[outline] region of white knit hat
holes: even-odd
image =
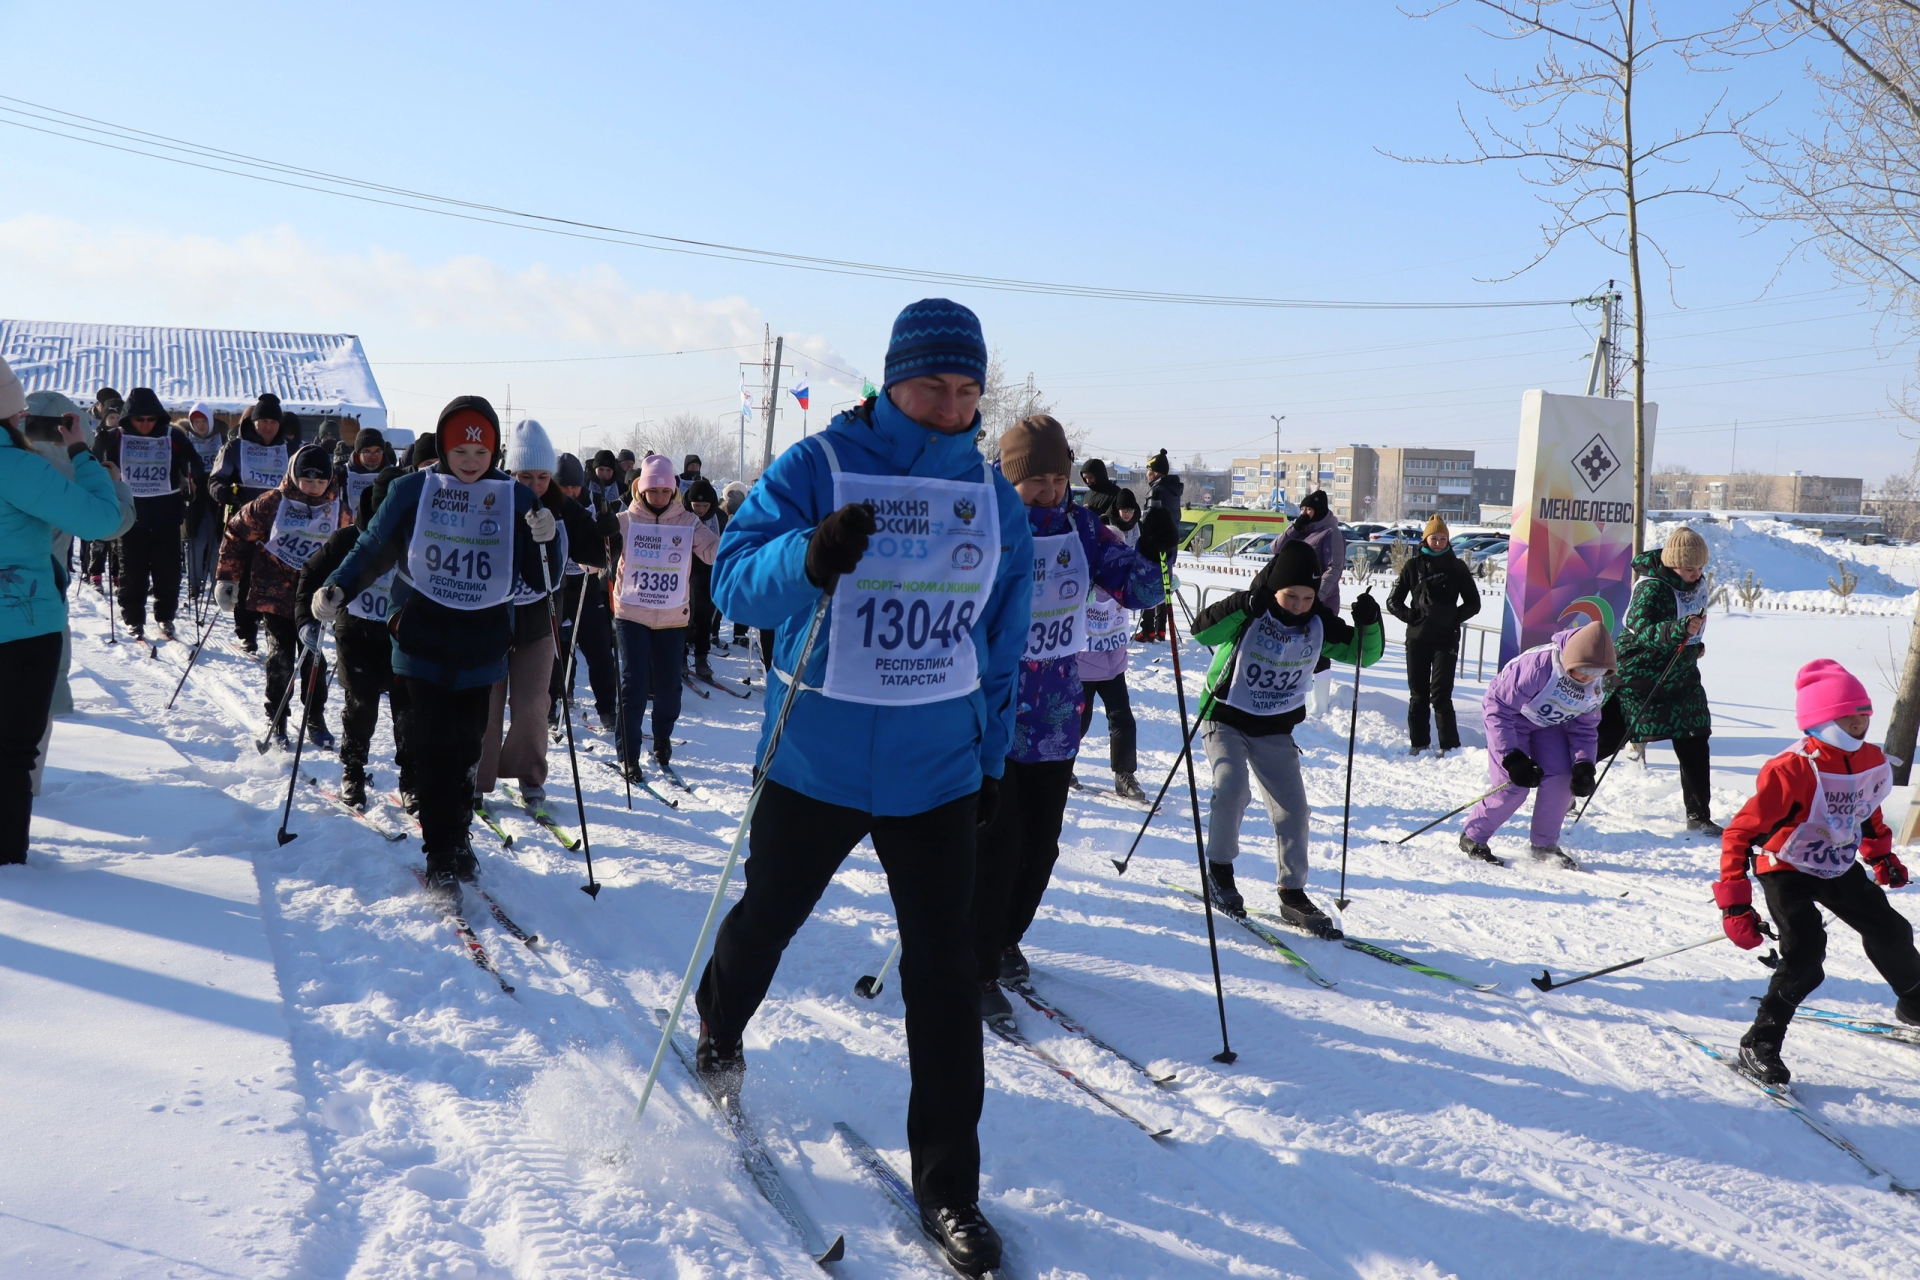
[[[557,466],[557,453],[544,428],[538,421],[528,419],[520,422],[513,431],[506,453],[506,471],[510,474],[528,471],[553,472]]]
[[[10,418],[26,409],[26,395],[22,383],[4,359],[0,357],[0,418]]]

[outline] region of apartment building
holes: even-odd
[[[1383,521],[1422,520],[1436,512],[1452,523],[1471,523],[1477,515],[1478,502],[1474,499],[1474,454],[1472,450],[1401,448],[1382,448],[1374,451],[1378,458],[1378,482],[1372,518]]]
[[[1295,506],[1316,488],[1328,494],[1331,511],[1337,518],[1348,521],[1367,519],[1373,502],[1376,472],[1376,450],[1364,444],[1333,448],[1304,450],[1234,458],[1231,470],[1232,500],[1240,506],[1270,508],[1276,484],[1285,502]]]

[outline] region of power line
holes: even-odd
[[[645,359],[723,351],[749,350],[760,344],[737,344],[727,346],[648,353],[636,353],[587,357],[549,358],[516,358],[485,360],[445,361],[413,361],[369,360],[371,364],[388,367],[427,367],[569,363]]]
[[[1225,295],[1076,284],[923,269],[783,252],[634,230],[423,192],[262,158],[114,123],[2,94],[0,110],[0,123],[56,138],[230,176],[423,213],[629,247],[819,272],[1041,295],[1196,306],[1325,310],[1463,310],[1569,306],[1588,299],[1515,300],[1471,302],[1376,302]]]

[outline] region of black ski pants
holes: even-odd
[[[62,632],[56,632],[0,643],[0,667],[7,675],[0,683],[0,865],[24,862],[27,854],[32,800],[32,775],[39,758],[41,738],[45,734],[62,651]]]
[[[978,796],[969,794],[926,812],[906,817],[882,817],[817,800],[768,779],[754,816],[743,874],[745,893],[724,919],[695,998],[699,1014],[716,1042],[734,1044],[765,997],[785,948],[806,920],[853,845],[869,834],[887,876],[903,945],[899,968],[912,1084],[907,1119],[914,1194],[924,1208],[955,1207],[976,1203],[979,1192],[978,1124],[984,1095],[982,1032],[969,930]]]
[[[339,755],[344,768],[365,770],[368,760],[370,741],[376,728],[381,694],[388,694],[395,744],[395,759],[401,791],[415,791],[409,748],[408,696],[405,681],[395,681],[391,666],[391,641],[383,624],[346,615],[335,624],[335,637],[343,699],[343,725]]]
[[[1859,933],[1865,954],[1898,997],[1920,990],[1920,954],[1915,951],[1913,925],[1890,902],[1859,861],[1837,878],[1823,878],[1788,868],[1757,876],[1778,934],[1779,961],[1745,1043],[1766,1042],[1779,1045],[1795,1010],[1823,981],[1827,937],[1819,907],[1824,907]]]
[[[1111,769],[1116,773],[1134,773],[1137,768],[1137,727],[1130,703],[1130,695],[1124,671],[1108,680],[1083,682],[1084,702],[1081,720],[1081,736],[1085,736],[1092,723],[1096,696],[1104,706],[1108,722],[1110,742],[1109,756]]]
[[[281,710],[281,699],[287,697],[288,684],[293,675],[298,643],[296,624],[291,617],[269,613],[259,613],[269,634],[265,661],[266,680],[265,705],[268,715],[280,714],[272,728],[283,728],[292,720],[294,729],[298,730],[297,705],[288,697],[285,710]],[[328,669],[323,656],[306,654],[300,670],[302,696],[306,699],[312,722],[324,724],[326,689],[323,677]]]
[[[1418,641],[1409,641],[1406,646],[1407,677],[1409,689],[1408,718],[1409,745],[1416,750],[1430,746],[1429,717],[1438,731],[1438,745],[1441,750],[1454,750],[1461,746],[1453,698],[1453,687],[1458,655],[1457,646],[1443,647]]]
[[[1679,764],[1684,810],[1688,820],[1705,820],[1711,817],[1710,779],[1711,769],[1710,735],[1703,734],[1691,737],[1676,737],[1668,740]],[[1598,731],[1597,758],[1603,760],[1615,754],[1632,737],[1618,696],[1606,698]]]
[[[249,598],[252,558],[249,554],[240,557],[240,569],[237,583],[239,604],[233,614],[235,638],[242,641],[257,640],[261,617],[266,616],[245,606],[244,602]]]
[[[1000,785],[999,808],[993,822],[980,834],[974,886],[974,942],[976,963],[982,981],[997,978],[1002,951],[1022,940],[1046,891],[1059,850],[1058,842],[1075,760],[1024,763],[1008,759]]]
[[[404,685],[411,718],[410,740],[420,747],[414,764],[423,847],[429,873],[455,870],[455,859],[469,849],[468,834],[473,810],[477,773],[490,712],[492,684],[464,689],[451,689],[429,680],[398,675],[396,682]]]
[[[146,599],[150,590],[154,600],[153,617],[160,622],[173,622],[176,616],[182,567],[180,527],[176,525],[156,526],[137,522],[121,537],[121,559],[118,589],[122,620],[129,627],[143,626],[146,616]]]
[[[568,696],[566,664],[569,650],[574,650],[575,673],[584,664],[601,724],[610,726],[616,722],[620,697],[618,664],[614,653],[613,622],[603,578],[591,573],[566,577],[562,600],[561,639],[549,692],[556,708],[563,696]],[[574,619],[578,614],[579,636],[574,640]],[[579,593],[585,591],[584,608]]]

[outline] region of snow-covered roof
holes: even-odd
[[[239,413],[266,391],[278,396],[284,408],[306,417],[353,416],[364,426],[387,428],[387,410],[359,340],[356,335],[203,329],[0,319],[0,352],[29,392],[55,389],[88,406],[102,387],[112,387],[124,396],[132,387],[149,386],[169,409],[183,412],[198,400],[221,412]]]

